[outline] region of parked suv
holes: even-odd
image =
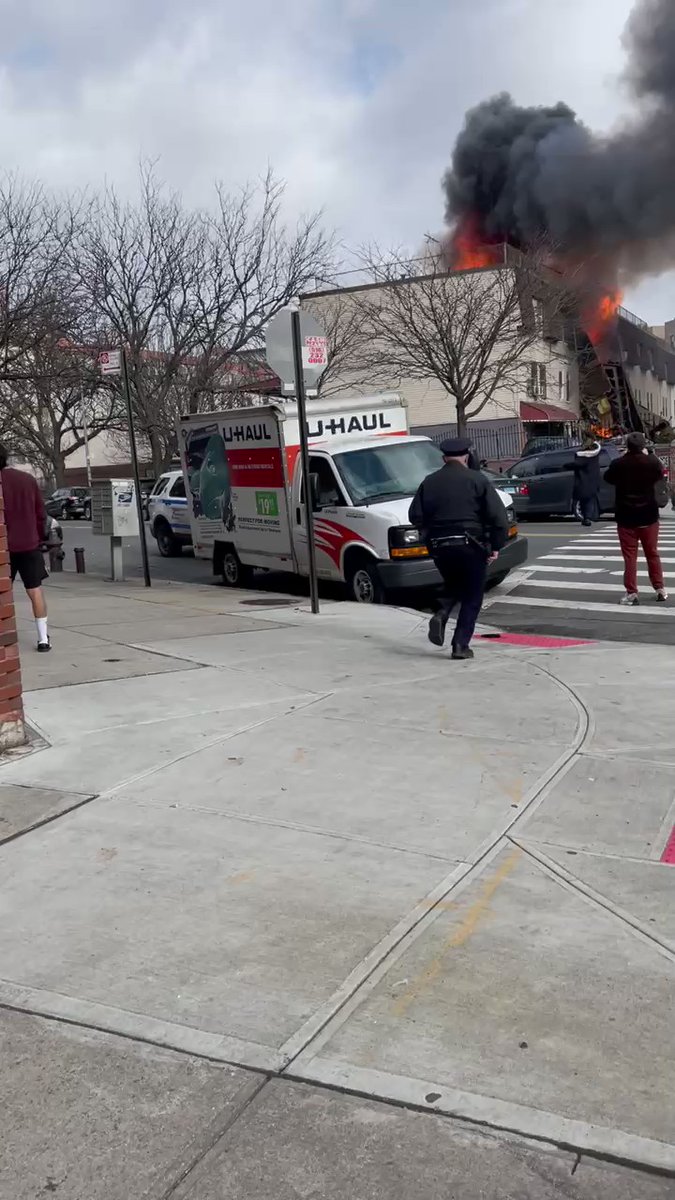
[[[91,494],[88,488],[82,487],[67,487],[56,490],[45,502],[47,513],[51,516],[63,521],[70,519],[91,519]]]
[[[575,456],[581,445],[543,452],[523,458],[506,473],[499,485],[501,490],[512,496],[518,518],[523,519],[529,516],[570,515],[574,513],[573,494]],[[614,488],[601,480],[600,505],[601,511],[614,511]],[[612,460],[620,455],[621,451],[614,444],[601,447],[600,458],[600,469],[602,476]]]

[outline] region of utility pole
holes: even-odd
[[[306,397],[302,355],[302,339],[299,308],[293,307],[291,311],[291,327],[296,396],[298,416],[305,504],[305,521],[307,541],[308,568],[312,614],[318,614],[320,610],[316,561],[316,550],[314,532],[313,501],[309,468],[309,447],[307,434]]]
[[[145,587],[151,587],[151,582],[144,516],[140,484],[140,477],[136,442],[133,409],[130,390],[126,349],[122,346],[121,353],[122,379],[126,407],[131,457],[137,510]]]
[[[90,454],[89,437],[87,416],[84,398],[84,390],[82,382],[80,382],[80,395],[81,413],[83,433],[86,467],[87,479],[88,486],[91,491],[92,485],[92,474]]]

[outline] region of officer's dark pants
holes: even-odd
[[[455,605],[459,602],[460,608],[452,643],[456,647],[467,647],[470,643],[481,608],[485,591],[487,560],[485,552],[481,548],[468,544],[439,551],[433,558],[444,581],[444,586],[440,607],[446,619]]]

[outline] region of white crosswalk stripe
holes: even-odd
[[[639,616],[654,617],[675,617],[675,608],[664,605],[655,606],[622,607],[614,603],[606,603],[592,602],[581,598],[562,601],[558,599],[534,597],[523,598],[512,594],[502,597],[499,603],[509,605],[518,605],[526,607],[539,607],[562,608],[577,610],[615,614],[626,614],[634,620]]]
[[[555,553],[542,556],[545,560],[560,560],[580,562],[602,562],[609,563],[622,562],[623,559],[621,555],[608,554],[610,555],[598,554],[589,555],[583,554],[574,554],[566,552],[564,553]],[[667,558],[662,556],[661,560],[664,565],[675,565],[675,558]]]
[[[609,613],[634,620],[653,616],[675,619],[675,597],[663,603],[658,602],[650,583],[642,550],[638,560],[638,583],[641,595],[640,606],[621,606],[618,602],[623,594],[623,561],[616,526],[609,526],[586,531],[556,547],[538,559],[530,559],[519,574],[517,583],[501,593],[498,588],[488,599],[485,607],[490,608],[504,604],[514,608],[539,608],[568,610],[572,613]],[[675,525],[662,523],[659,548],[666,587],[675,595]]]

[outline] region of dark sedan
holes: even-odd
[[[575,455],[580,446],[573,446],[568,448],[546,451],[521,459],[502,477],[498,487],[512,498],[518,518],[555,515],[573,515],[575,508],[573,500],[574,466]],[[602,480],[600,495],[600,506],[602,512],[612,512],[614,507],[614,489]],[[602,476],[613,459],[622,452],[614,444],[601,447],[600,466]]]
[[[88,488],[79,487],[57,489],[45,502],[45,506],[49,515],[63,521],[71,519],[91,520],[91,494]]]

